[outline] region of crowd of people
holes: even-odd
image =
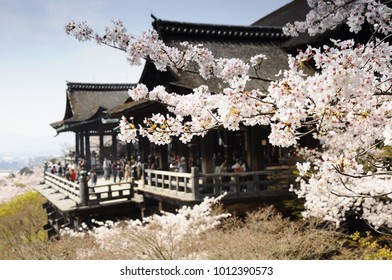
[[[72,182],[78,183],[80,178],[80,173],[82,170],[86,170],[87,164],[86,160],[82,159],[81,159],[77,162],[73,161],[69,163],[64,163],[60,161],[48,167],[51,173],[58,176],[66,179]],[[90,180],[91,180],[93,184],[96,184],[97,178],[96,173],[94,169],[92,169],[88,172],[88,176]]]
[[[139,155],[136,160],[132,159],[130,160],[122,159],[115,161],[113,161],[107,158],[104,159],[102,167],[103,167],[103,171],[104,175],[103,176],[106,181],[113,179],[114,182],[130,181],[132,178],[136,179],[140,179],[142,174],[142,165],[141,158]]]
[[[231,162],[226,158],[222,158],[218,156],[215,160],[215,166],[214,173],[217,174],[237,173],[241,173],[249,171],[249,168],[245,162],[242,158],[238,157],[233,161]],[[215,183],[219,184],[223,183],[224,184],[229,182],[235,177],[228,175],[223,175],[215,178]],[[240,187],[240,191],[242,192],[246,192],[246,185],[241,183]],[[239,176],[239,181],[242,182],[246,181],[246,177],[242,176]],[[222,191],[228,191],[229,187],[225,186],[227,187],[222,187]]]
[[[119,182],[130,181],[131,178],[140,179],[142,175],[142,163],[141,158],[139,155],[136,159],[126,160],[124,158],[114,161],[105,157],[102,164],[103,172],[103,179],[107,181],[111,180],[114,182]],[[87,171],[87,163],[85,159],[78,159],[80,160],[66,163],[59,161],[48,166],[47,171],[72,182],[79,183],[80,177],[80,172],[83,170]],[[87,173],[87,180],[91,186],[95,186],[97,183],[98,177],[95,165],[95,168],[91,168]],[[152,169],[156,168],[155,160],[150,160],[150,156],[149,159],[148,168]]]
[[[116,183],[132,181],[130,179],[140,179],[143,171],[143,165],[141,157],[137,155],[136,159],[128,159],[122,158],[118,160],[112,160],[105,157],[102,163],[103,174],[103,178],[106,182],[110,180]],[[76,162],[73,161],[67,164],[63,163],[60,161],[50,166],[49,169],[51,173],[64,178],[72,182],[79,183],[80,173],[83,170],[87,171],[87,163],[85,159],[81,159]],[[237,158],[234,162],[230,162],[227,158],[222,158],[218,156],[214,159],[215,167],[214,173],[228,173],[235,172],[237,173],[249,171],[249,169],[245,163],[241,158]],[[169,160],[169,170],[181,173],[185,173],[190,172],[190,168],[194,166],[201,167],[201,163],[199,158],[193,159],[191,156],[187,158],[186,157],[172,154]],[[87,179],[90,186],[94,186],[97,184],[98,176],[94,167],[87,172]],[[158,164],[156,159],[153,155],[149,155],[147,161],[144,166],[149,169],[157,169]],[[222,177],[222,182],[229,181],[231,177],[227,176],[228,177]]]
[[[170,156],[169,161],[169,171],[173,171],[182,173],[186,173],[191,171],[191,167],[196,167],[194,166],[201,168],[201,161],[199,157],[198,156],[194,157],[190,154],[188,158],[184,156],[176,155],[173,152]]]

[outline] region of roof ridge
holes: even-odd
[[[273,26],[252,26],[230,25],[216,24],[196,23],[192,23],[172,21],[157,19],[153,20],[153,26],[161,35],[166,34],[181,34],[222,37],[247,38],[288,38],[288,36],[284,34],[281,27]]]
[[[126,90],[136,85],[136,83],[91,83],[75,82],[71,82],[67,81],[66,83],[67,83],[68,90],[117,90]]]

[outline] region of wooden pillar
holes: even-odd
[[[102,165],[104,160],[103,152],[104,148],[103,149],[104,145],[103,141],[104,135],[102,131],[100,131],[99,134],[99,165],[103,166]]]
[[[150,153],[150,144],[151,144],[147,138],[146,137],[142,137],[140,138],[139,139],[139,152],[142,159],[142,162],[146,162]]]
[[[79,136],[80,148],[80,157],[85,158],[84,139],[84,132],[79,132]]]
[[[112,159],[113,161],[117,161],[117,136],[116,132],[113,132],[112,135]]]
[[[179,142],[178,145],[178,154],[181,156],[185,156],[187,159],[188,161],[190,153],[189,150],[188,145],[184,144],[181,142]]]
[[[133,149],[133,144],[131,143],[127,143],[126,146],[126,159],[131,159],[131,157]]]
[[[157,151],[159,158],[159,168],[164,170],[168,170],[169,166],[168,157],[169,159],[168,150],[168,145],[161,145],[157,146]],[[157,156],[156,154],[155,156]]]
[[[91,167],[91,158],[90,141],[90,135],[89,131],[86,131],[85,134],[85,145],[86,155],[87,169],[88,171]]]
[[[199,189],[199,168],[197,167],[192,167],[191,170],[191,174],[192,190],[192,194],[194,200],[199,199],[200,192]]]
[[[74,159],[76,163],[80,155],[80,142],[79,138],[80,138],[79,132],[75,132],[75,159]]]
[[[246,161],[249,165],[250,169],[255,171],[257,170],[261,170],[262,168],[262,160],[263,162],[262,155],[262,138],[261,140],[262,131],[261,127],[248,127],[246,130],[246,138],[245,136],[246,141],[245,145],[246,149]]]
[[[251,163],[253,171],[262,170],[264,167],[265,162],[264,153],[266,148],[267,142],[267,135],[265,135],[266,132],[264,128],[260,126],[256,126],[249,129],[251,132],[249,139],[250,143],[250,148],[251,160],[250,165]],[[263,134],[265,138],[264,140],[263,138]]]
[[[234,140],[233,133],[230,131],[226,131],[225,129],[224,134],[224,143],[226,144],[225,149],[224,157],[228,159],[229,164],[231,164],[234,159],[233,158],[233,150]]]
[[[201,140],[201,158],[202,162],[201,165],[202,173],[210,173],[214,172],[213,153],[214,155],[213,142],[213,136],[211,132],[208,132]]]

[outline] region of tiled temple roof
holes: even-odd
[[[213,37],[214,39],[223,38],[232,40],[236,38],[241,40],[248,39],[260,39],[262,38],[283,39],[288,37],[283,34],[281,27],[251,26],[222,25],[212,24],[188,23],[182,22],[168,21],[159,19],[155,19],[153,26],[158,32],[164,41],[166,36],[180,36]]]
[[[136,84],[102,83],[81,83],[67,82],[66,98],[66,111],[63,120],[51,124],[51,126],[59,132],[70,130],[71,127],[75,127],[75,125],[82,125],[86,123],[96,122],[100,123],[102,119],[107,118],[106,111],[126,102],[129,97],[128,94],[128,89],[134,86]]]
[[[126,91],[130,88],[134,86],[134,84],[124,83],[91,83],[71,82],[67,82],[67,85],[68,91],[122,91]]]

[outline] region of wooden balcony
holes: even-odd
[[[200,173],[198,168],[193,167],[190,173],[182,173],[167,171],[145,169],[141,179],[124,182],[106,182],[93,186],[89,186],[86,180],[86,172],[82,172],[79,183],[72,182],[48,172],[44,173],[44,182],[35,188],[49,201],[44,206],[47,210],[49,224],[48,228],[58,231],[61,227],[78,225],[93,215],[97,215],[109,212],[117,212],[121,211],[129,214],[136,209],[140,210],[143,215],[149,204],[144,201],[158,200],[159,210],[163,210],[162,205],[166,203],[178,206],[185,205],[192,205],[200,202],[206,197],[216,197],[224,193],[223,201],[229,201],[234,202],[249,199],[260,200],[288,196],[290,184],[295,183],[295,179],[290,169],[281,167],[277,169],[239,173]]]

